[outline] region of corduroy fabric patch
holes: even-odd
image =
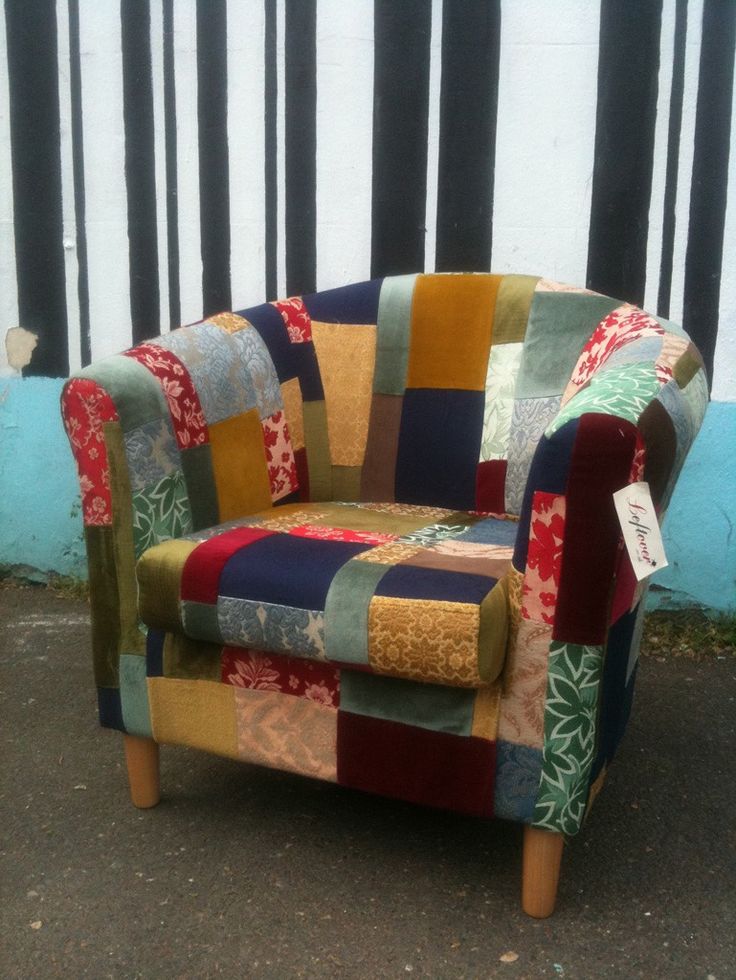
[[[337,780],[341,785],[411,802],[478,816],[491,816],[493,812],[493,785],[495,766],[495,743],[482,739],[455,735],[346,712],[341,709],[338,713],[337,743],[338,747]]]
[[[477,468],[482,430],[482,412],[484,396],[482,391],[413,389],[407,391],[404,397],[399,439],[395,484],[397,501],[415,504],[427,504],[467,511],[474,507]]]
[[[210,438],[212,457],[218,500],[220,520],[226,521],[264,509],[272,502],[261,422],[256,408],[245,413],[210,426]]]
[[[495,301],[501,277],[488,275],[452,275],[422,275],[418,277],[414,291],[407,379],[407,388],[436,389],[484,390],[491,339]]]

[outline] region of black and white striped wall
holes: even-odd
[[[538,273],[589,285],[683,321],[710,362],[734,356],[736,277],[724,258],[736,238],[733,195],[728,207],[736,4],[730,0],[262,0],[5,0],[0,77],[0,232],[2,237],[0,328],[20,325],[40,338],[27,373],[51,376],[217,309],[383,274],[413,270],[489,269]],[[732,381],[734,373],[715,365],[716,396]]]

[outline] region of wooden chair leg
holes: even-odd
[[[525,913],[536,918],[547,918],[554,911],[564,839],[562,834],[534,827],[526,826],[524,830],[522,888],[522,906]]]
[[[153,739],[124,734],[124,748],[132,803],[139,808],[149,808],[154,806],[159,802],[160,796],[159,763],[159,746]]]

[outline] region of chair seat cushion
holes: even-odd
[[[503,666],[508,628],[507,574],[518,524],[513,519],[404,504],[361,504],[315,503],[283,506],[148,548],[137,564],[140,618],[149,627],[184,633],[192,639],[337,663],[394,677],[476,689],[494,682]]]

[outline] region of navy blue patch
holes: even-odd
[[[97,687],[99,719],[101,726],[115,729],[124,732],[126,731],[123,721],[120,693],[118,688]]]
[[[379,278],[373,280],[322,291],[309,295],[304,295],[302,299],[312,319],[321,322],[329,322],[351,324],[375,324],[377,320],[380,291],[383,280]]]
[[[302,343],[291,343],[284,321],[278,309],[271,304],[267,303],[246,310],[238,311],[237,315],[245,318],[255,327],[265,343],[273,362],[280,382],[299,377],[303,401],[319,401],[325,398],[315,350],[312,342]]]
[[[516,540],[518,525],[515,521],[502,520],[491,518],[484,518],[471,525],[458,539],[464,543],[472,543],[513,546]]]
[[[594,782],[604,765],[608,765],[614,756],[627,724],[632,704],[635,679],[635,670],[626,684],[626,677],[630,652],[639,605],[633,611],[621,616],[609,631],[607,640],[601,684],[601,694],[598,725],[598,751],[591,770],[590,783]]]
[[[490,591],[497,580],[489,576],[409,565],[397,565],[390,568],[382,578],[375,589],[375,595],[402,598],[479,604]]]
[[[372,547],[363,543],[320,540],[285,534],[274,534],[254,542],[239,550],[228,560],[221,574],[219,592],[221,596],[246,599],[311,610],[324,610],[326,596],[335,574],[347,561]]]
[[[461,510],[472,510],[475,505],[476,478],[483,424],[484,392],[448,389],[407,389],[404,395],[399,437],[395,485],[397,502],[443,507]]]
[[[565,424],[553,434],[552,439],[542,436],[533,457],[527,482],[518,525],[515,549],[512,562],[517,571],[523,572],[526,566],[533,497],[534,492],[539,491],[563,495],[566,491],[573,449],[580,420],[576,418]]]
[[[146,644],[146,671],[148,677],[163,676],[163,656],[165,635],[165,631],[154,629],[148,629]]]

